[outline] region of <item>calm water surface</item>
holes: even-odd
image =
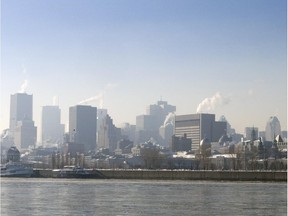
[[[187,181],[124,180],[95,180],[59,179],[14,178],[13,178],[1,178],[1,216],[10,215],[62,215],[105,215],[109,216],[116,215],[127,215],[131,216],[144,215],[163,215],[167,216],[182,215],[272,215],[278,216],[287,215],[287,183],[241,182]]]

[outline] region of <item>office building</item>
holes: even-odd
[[[112,118],[108,115],[106,115],[100,126],[100,129],[98,134],[99,136],[99,140],[98,147],[100,148],[104,148],[109,149],[110,152],[114,152],[117,147],[117,144],[120,139],[121,141],[121,129],[114,126]]]
[[[258,128],[256,127],[245,127],[244,134],[245,139],[248,140],[254,141],[259,138]]]
[[[265,139],[265,131],[259,131],[258,133],[259,137],[263,137],[261,138]]]
[[[64,126],[61,122],[61,111],[59,107],[57,106],[43,106],[42,109],[42,126],[41,124],[42,132],[42,137],[41,139],[43,144],[47,144],[49,143],[54,144],[58,144],[63,143],[64,130]]]
[[[170,105],[165,101],[159,101],[155,104],[148,106],[147,110],[147,114],[143,115],[140,115],[136,117],[136,143],[138,144],[143,143],[147,141],[151,138],[155,140],[159,143],[160,143],[162,139],[160,135],[159,136],[159,131],[160,127],[164,124],[166,118],[169,114],[174,112],[176,111],[176,107],[172,105]]]
[[[18,93],[11,95],[10,108],[10,125],[9,127],[10,131],[10,135],[13,142],[17,147],[20,150],[26,149],[30,146],[35,146],[36,141],[37,137],[37,129],[34,125],[33,116],[33,96],[26,93]]]
[[[99,140],[99,136],[100,130],[102,123],[105,119],[106,115],[108,114],[108,110],[106,109],[97,109],[97,142],[98,146],[100,142]]]
[[[227,133],[226,132],[226,128],[227,128],[226,122],[221,122],[215,121],[215,115],[213,114],[207,114],[200,113],[196,114],[184,115],[179,115],[175,117],[175,124],[174,135],[177,137],[182,137],[186,136],[188,139],[192,139],[192,147],[191,145],[193,151],[199,149],[200,141],[205,138],[206,138],[211,142],[218,142],[222,135]]]
[[[231,127],[230,123],[229,123],[224,115],[222,115],[221,117],[220,115],[219,121],[222,122],[226,122],[227,126],[227,135],[232,135],[236,134],[236,133],[235,129]]]
[[[100,126],[102,122],[105,118],[108,113],[108,110],[106,109],[97,109],[97,131],[99,131],[100,127]]]
[[[97,121],[97,108],[95,107],[83,105],[76,105],[78,106],[70,107],[69,112],[69,134],[70,142],[79,145],[81,145],[85,148],[82,148],[85,153],[96,150],[96,143]]]
[[[9,127],[11,135],[13,136],[13,134],[17,126],[17,122],[22,121],[25,117],[26,122],[27,120],[31,120],[32,122],[33,114],[33,96],[25,93],[17,93],[13,95],[11,95],[10,100],[10,125]]]
[[[192,138],[191,140],[191,138],[187,138],[187,136],[185,133],[183,137],[178,137],[174,135],[173,134],[172,139],[171,148],[173,152],[184,151],[191,151]]]
[[[265,133],[266,142],[267,141],[274,141],[274,140],[277,135],[281,135],[281,128],[280,123],[277,117],[275,116],[271,116],[268,120],[266,124]]]
[[[17,122],[17,125],[14,131],[14,143],[19,150],[22,150],[27,149],[30,147],[35,147],[37,134],[37,127],[34,126],[34,121],[33,121],[25,119]]]
[[[126,138],[124,139],[128,139],[131,140],[134,144],[135,140],[135,135],[136,129],[136,125],[131,125],[128,123],[124,123],[121,128],[121,133],[122,137]]]
[[[163,100],[159,101],[155,104],[148,106],[147,111],[147,115],[152,116],[153,120],[154,123],[158,130],[160,126],[164,123],[166,116],[170,113],[174,113],[176,110],[176,106],[170,105],[165,101],[161,101]]]

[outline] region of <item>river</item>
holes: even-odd
[[[12,215],[10,216],[55,215],[77,215],[122,216],[163,215],[167,216],[182,215],[253,215],[275,215],[279,216],[283,215],[287,215],[287,182],[243,182],[199,181],[178,181],[134,180],[112,180],[88,179],[84,180],[78,179],[23,178],[22,178],[1,178],[1,216]]]

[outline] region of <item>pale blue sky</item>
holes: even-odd
[[[202,112],[215,113],[217,120],[222,114],[237,131],[242,134],[245,126],[254,126],[263,131],[270,115],[275,115],[279,118],[282,129],[287,129],[287,6],[285,0],[173,0],[40,0],[1,0],[1,50],[2,54],[1,77],[1,114],[0,129],[9,128],[9,111],[10,95],[19,91],[23,81],[28,80],[27,93],[34,95],[34,118],[37,126],[40,127],[41,106],[51,105],[53,96],[58,96],[64,124],[68,124],[68,108],[87,98],[103,94],[103,101],[92,101],[91,105],[99,107],[102,102],[117,125],[127,121],[135,125],[136,115],[145,114],[147,105],[156,103],[160,98],[177,107],[177,114],[188,114],[195,113],[199,104],[206,98],[210,98],[220,93],[213,109]]]

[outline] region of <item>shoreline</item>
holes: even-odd
[[[287,181],[287,171],[259,171],[237,170],[233,171],[229,170],[219,170],[215,171],[209,170],[148,170],[108,169],[97,169],[93,170],[87,170],[90,176],[82,176],[83,178],[94,179],[132,179],[155,180],[203,180],[236,181],[282,181],[280,182]],[[53,176],[52,169],[35,169],[33,173],[32,177],[45,178],[60,178]],[[66,176],[61,178],[81,178],[81,176]]]

